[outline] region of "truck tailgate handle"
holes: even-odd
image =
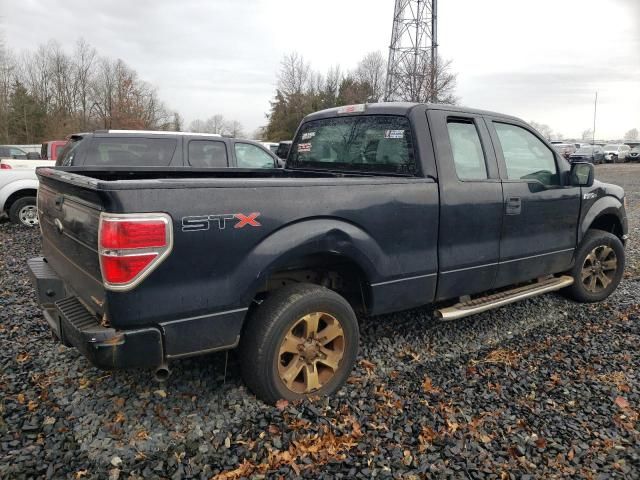
[[[521,212],[521,197],[508,197],[506,200],[506,215],[519,215]]]

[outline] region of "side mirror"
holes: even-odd
[[[572,164],[570,174],[570,181],[572,186],[591,187],[594,182],[595,172],[594,165],[590,163],[584,162],[577,162]]]

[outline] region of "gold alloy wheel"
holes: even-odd
[[[321,388],[329,382],[337,372],[345,350],[345,337],[343,329],[339,321],[331,315],[321,312],[314,312],[306,315],[296,321],[286,334],[280,346],[278,357],[278,375],[288,389],[299,394],[308,394]]]
[[[601,245],[594,248],[587,256],[584,261],[581,273],[581,280],[585,288],[592,293],[597,293],[607,288],[613,281],[615,277],[617,269],[617,257],[614,250],[610,247],[605,245]]]

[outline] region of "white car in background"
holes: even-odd
[[[35,168],[17,168],[15,169],[4,169],[0,170],[0,213],[6,213],[12,223],[19,224],[31,227],[36,226],[38,223],[36,200],[38,185],[38,180],[35,172]]]
[[[622,163],[627,161],[627,157],[631,149],[628,145],[620,144],[606,144],[603,148],[605,154],[604,159],[605,163],[609,162],[614,163]]]

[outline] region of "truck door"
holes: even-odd
[[[450,111],[428,110],[428,117],[436,155],[440,200],[439,244],[438,252],[439,274],[436,299],[441,300],[488,290],[494,286],[500,254],[500,235],[502,224],[502,192],[496,160],[487,128],[482,118],[477,115]]]
[[[581,192],[579,187],[567,185],[569,165],[556,154],[533,129],[523,123],[496,118],[485,119],[494,145],[503,188],[504,200],[502,230],[500,264],[495,286],[498,287],[529,280],[548,274],[567,270],[571,264],[577,240],[577,221],[579,217]]]

